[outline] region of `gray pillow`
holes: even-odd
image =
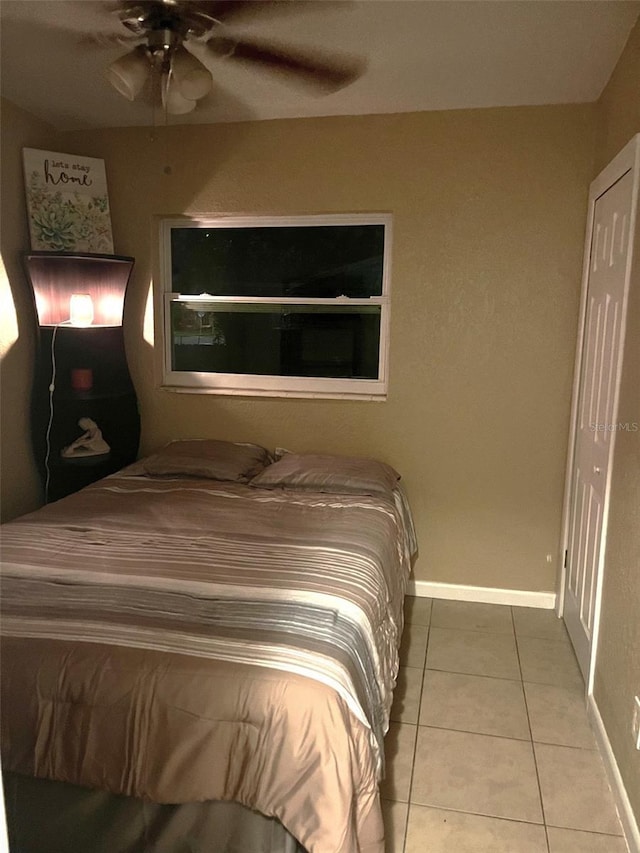
[[[376,460],[368,458],[327,455],[286,453],[280,460],[270,465],[250,481],[250,486],[264,488],[275,488],[279,487],[303,489],[327,493],[358,494],[366,495],[387,494],[395,487],[400,476],[391,466]]]
[[[246,483],[272,461],[271,456],[265,448],[252,444],[227,442],[222,440],[198,439],[173,441],[157,453],[142,461],[143,471],[152,476],[187,476],[234,482]]]

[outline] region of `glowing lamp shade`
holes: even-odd
[[[132,101],[140,94],[150,74],[151,67],[148,59],[143,49],[138,48],[114,61],[106,70],[106,77],[113,87],[126,98]]]
[[[94,317],[94,313],[93,302],[90,294],[82,293],[73,293],[70,298],[70,322],[72,326],[83,327],[87,327],[92,325]]]
[[[178,88],[172,75],[164,77],[162,89],[162,100],[163,106],[168,114],[173,115],[180,115],[188,113],[194,110],[196,106],[196,101],[184,97]]]
[[[180,94],[184,98],[188,100],[197,100],[206,96],[211,90],[213,81],[210,72],[200,61],[183,46],[178,46],[175,51],[171,61],[171,77]]]

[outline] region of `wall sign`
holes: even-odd
[[[114,250],[104,160],[27,148],[23,148],[23,158],[27,206],[32,250],[113,254]]]

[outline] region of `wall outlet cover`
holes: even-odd
[[[634,706],[632,726],[632,732],[636,749],[640,751],[640,696],[634,696]]]

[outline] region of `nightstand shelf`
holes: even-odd
[[[122,314],[126,289],[134,259],[114,256],[72,255],[39,252],[25,255],[25,264],[33,290],[39,324],[31,409],[32,441],[36,463],[45,489],[45,501],[54,501],[122,468],[135,460],[139,446],[140,426],[136,394],[127,366],[122,325]],[[97,427],[109,450],[98,450],[96,455],[84,455],[87,448],[78,448],[70,459],[63,457],[61,453],[83,435],[84,428],[79,425],[80,419],[90,419]],[[70,322],[72,293],[90,297],[89,305],[94,318],[90,325],[78,326]]]

